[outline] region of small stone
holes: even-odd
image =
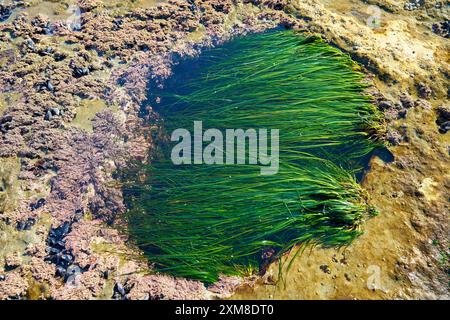
[[[423,83],[419,83],[417,86],[418,92],[420,97],[425,99],[430,97],[432,92],[432,91],[428,86]]]
[[[125,290],[121,283],[117,282],[115,285],[114,290],[116,292],[123,296],[126,294],[125,291]]]
[[[46,84],[47,89],[50,91],[54,91],[54,87],[49,79]]]
[[[25,44],[27,47],[29,49],[33,51],[37,50],[36,49],[36,46],[33,40],[31,39],[27,39],[26,41],[25,39]]]
[[[48,121],[52,120],[53,116],[50,110],[49,110],[46,112],[46,116],[45,114],[44,120]]]
[[[57,266],[56,269],[56,276],[61,277],[65,277],[66,275],[66,269],[61,266]]]
[[[32,226],[34,226],[36,222],[36,220],[35,219],[30,217],[30,219],[29,217],[25,223],[24,230],[31,230]]]
[[[52,114],[52,115],[57,116],[61,115],[60,114],[60,110],[57,108],[51,108],[50,110]]]
[[[31,228],[35,225],[36,221],[34,218],[30,217],[25,221],[19,221],[17,224],[16,228],[18,231],[31,230]]]
[[[408,109],[414,106],[414,101],[408,95],[404,94],[400,96],[400,101],[403,107]]]
[[[13,119],[14,118],[10,115],[6,115],[0,118],[0,124],[4,124],[12,121]]]
[[[0,22],[2,22],[8,19],[11,15],[13,11],[12,11],[11,7],[7,6],[8,5],[3,5],[3,3],[1,3],[0,6]]]
[[[450,131],[450,121],[445,121],[447,122],[442,123],[440,126],[439,130],[440,132],[445,134],[446,133],[449,131]]]
[[[67,268],[66,273],[68,276],[75,275],[75,276],[80,274],[82,273],[80,267],[76,265],[71,265]]]
[[[83,68],[79,67],[75,67],[74,69],[74,73],[75,77],[81,77],[89,74],[90,72],[89,68],[85,67]]]
[[[385,100],[378,102],[378,106],[380,110],[385,110],[394,108],[394,104],[392,102]]]
[[[34,203],[30,204],[30,210],[33,211],[37,209],[38,209],[44,205],[45,205],[46,201],[45,199],[41,198],[39,200]]]
[[[398,113],[398,119],[405,119],[407,114],[407,109],[402,109],[404,110],[400,110]]]
[[[450,121],[450,106],[439,106],[437,110],[439,116],[442,120],[443,122],[448,121]]]
[[[49,253],[55,255],[60,253],[61,251],[60,249],[54,248],[50,248],[49,251]]]
[[[331,272],[331,271],[328,265],[324,264],[320,266],[320,269],[325,273],[330,274]]]
[[[67,254],[63,254],[61,257],[61,259],[69,263],[71,263],[73,261],[73,257],[71,255]]]
[[[66,284],[70,286],[76,286],[76,281],[77,275],[72,275],[68,276],[66,280]]]

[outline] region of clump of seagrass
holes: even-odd
[[[208,50],[196,59],[181,63],[163,91],[154,94],[162,98],[160,112],[164,117],[168,132],[176,128],[192,129],[194,120],[202,120],[204,129],[213,128],[224,130],[228,128],[263,128],[280,130],[280,167],[278,175],[260,176],[259,167],[250,165],[173,165],[166,154],[145,168],[146,176],[144,181],[135,180],[124,189],[130,206],[129,230],[133,238],[160,271],[208,282],[215,282],[220,274],[243,274],[258,270],[262,262],[261,253],[268,248],[274,249],[276,258],[297,244],[308,243],[330,246],[340,246],[348,244],[360,234],[359,225],[372,209],[366,203],[364,192],[354,177],[361,169],[367,156],[378,146],[370,136],[383,118],[364,93],[363,77],[349,57],[318,39],[310,38],[306,39],[291,31],[275,31],[236,39],[220,47]]]

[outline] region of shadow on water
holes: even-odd
[[[364,164],[364,168],[358,172],[355,175],[358,182],[359,183],[363,181],[367,173],[371,170],[370,163],[371,159],[375,157],[377,157],[387,164],[391,163],[395,161],[394,155],[391,153],[387,147],[380,147],[375,149],[370,153],[364,157],[363,156],[362,163]]]

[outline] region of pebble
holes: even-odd
[[[89,74],[90,73],[89,68],[85,67],[84,68],[76,67],[74,69],[74,73],[75,77],[81,77]]]
[[[450,129],[450,107],[446,106],[440,106],[437,111],[438,115],[437,123],[439,127],[439,132],[443,134],[447,133]]]
[[[401,110],[398,112],[398,119],[405,119],[407,114],[407,110],[405,109]]]
[[[25,44],[27,47],[29,49],[33,51],[37,50],[36,49],[36,46],[34,41],[31,39],[27,39],[26,41],[25,39]]]
[[[54,53],[54,49],[51,47],[47,47],[39,52],[41,53],[39,54],[46,55],[52,55]]]
[[[422,0],[410,0],[412,1],[408,2],[404,5],[404,9],[410,11],[416,10],[422,7],[424,3],[424,1]]]
[[[445,38],[449,38],[450,36],[450,20],[447,20],[442,22],[433,24],[432,28],[433,32]]]
[[[408,109],[414,106],[414,102],[408,95],[404,94],[400,96],[400,101],[403,107]]]
[[[432,93],[432,90],[428,86],[423,83],[419,83],[417,86],[418,92],[420,97],[425,99],[430,97]]]
[[[392,109],[394,108],[394,104],[392,102],[385,100],[381,101],[378,104],[379,109],[382,110]]]
[[[61,266],[57,266],[56,269],[56,276],[61,277],[63,277],[63,279],[66,275],[66,269]]]
[[[41,207],[45,205],[46,201],[44,198],[40,198],[39,200],[34,203],[30,204],[30,210],[33,211],[40,208]]]
[[[0,118],[0,124],[3,124],[11,122],[13,119],[14,118],[10,115],[6,115]]]
[[[49,121],[51,121],[53,117],[53,116],[50,110],[48,110],[45,115],[44,118],[44,120]]]
[[[46,84],[47,89],[50,91],[54,91],[54,88],[50,80],[48,80]]]
[[[67,268],[66,273],[68,275],[78,275],[82,273],[80,267],[76,265],[71,265]]]
[[[12,12],[11,8],[8,7],[1,4],[0,5],[0,22],[2,22],[6,20],[11,16]]]
[[[51,108],[50,111],[51,112],[53,116],[59,116],[60,114],[60,110],[57,108]]]
[[[445,121],[447,122],[442,123],[440,126],[439,130],[440,132],[445,134],[446,133],[449,131],[450,131],[450,121]]]
[[[126,293],[124,288],[121,283],[117,282],[115,285],[114,290],[114,292],[118,293],[122,296],[124,296]]]
[[[18,231],[31,230],[31,228],[35,225],[36,221],[35,219],[30,217],[25,221],[19,221],[17,224],[16,228]]]
[[[329,274],[331,273],[330,269],[328,265],[324,264],[325,265],[321,265],[320,268],[323,272]]]
[[[66,282],[68,284],[74,286],[76,285],[76,275],[71,275],[67,277]]]

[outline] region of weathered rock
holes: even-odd
[[[10,115],[4,115],[4,116],[0,118],[0,124],[5,124],[11,122],[13,119],[14,118]]]
[[[432,28],[433,32],[445,38],[449,38],[450,36],[450,20],[446,20],[441,22],[432,24]]]
[[[423,83],[419,83],[417,86],[418,93],[420,97],[426,99],[430,98],[432,91],[430,87]]]
[[[448,106],[439,106],[437,110],[438,117],[436,121],[436,122],[439,127],[439,132],[443,133],[444,134],[450,131],[450,107]]]
[[[379,109],[384,111],[390,109],[394,109],[395,106],[393,102],[387,100],[383,100],[378,102],[378,107]]]
[[[408,95],[406,94],[404,94],[400,96],[400,100],[403,107],[408,109],[412,107],[414,107],[414,100]]]
[[[421,49],[416,56],[399,56],[398,52],[406,53],[402,46],[410,40],[403,37],[394,45],[386,46],[384,41],[375,43],[374,39],[393,33],[398,37],[405,35],[404,28],[417,30],[401,19],[393,22],[386,18],[385,32],[375,34],[364,24],[358,24],[352,15],[337,15],[315,0],[301,1],[302,10],[298,11],[285,0],[245,0],[246,5],[230,0],[170,1],[148,9],[124,9],[119,15],[101,9],[102,0],[78,1],[81,11],[82,29],[74,33],[64,22],[52,21],[43,17],[20,15],[11,23],[0,25],[0,41],[6,46],[14,46],[12,39],[26,39],[15,50],[8,53],[0,68],[0,91],[20,93],[19,101],[10,106],[6,114],[12,117],[11,126],[0,125],[0,156],[21,157],[20,177],[25,189],[48,183],[45,177],[51,176],[51,190],[43,206],[34,209],[26,200],[12,221],[26,224],[29,217],[40,218],[44,211],[51,214],[54,226],[47,236],[47,253],[44,244],[28,245],[27,251],[34,261],[27,266],[36,280],[42,279],[51,286],[51,299],[91,299],[97,296],[103,287],[106,273],[112,279],[119,268],[127,269],[119,274],[133,274],[120,279],[127,299],[168,299],[204,298],[210,295],[201,283],[159,275],[143,276],[136,272],[141,269],[148,270],[146,264],[120,268],[117,255],[107,255],[93,251],[98,240],[127,252],[126,239],[98,222],[112,222],[125,211],[120,187],[114,187],[113,171],[125,167],[130,160],[146,161],[152,142],[147,125],[156,116],[149,106],[145,117],[140,119],[140,105],[146,98],[149,81],[158,85],[170,75],[174,56],[195,55],[203,47],[220,43],[234,36],[281,25],[322,33],[327,39],[343,49],[358,48],[352,55],[383,81],[389,79],[405,83],[413,75],[440,94],[442,69],[423,57],[429,54],[428,45],[422,46],[414,39]],[[94,116],[92,133],[70,126],[77,113],[80,100],[99,99],[120,110],[116,115],[109,109]],[[29,277],[18,268],[6,274],[0,286],[0,299],[24,297]],[[70,266],[76,264],[82,271],[61,287],[60,283]],[[398,143],[406,140],[404,131],[391,128],[389,139]],[[404,110],[391,103],[384,107],[395,112],[392,118],[396,119]],[[378,0],[384,10],[395,13],[397,5]],[[70,49],[48,40],[51,33],[69,45]],[[423,61],[426,68],[411,68],[405,61]],[[235,290],[236,286],[218,286],[218,292]],[[199,33],[199,40],[187,40],[190,32]],[[84,219],[83,212],[89,213],[93,220]],[[105,65],[111,69],[98,73]],[[433,42],[434,54],[439,51]],[[355,33],[359,43],[353,43]]]
[[[35,225],[36,221],[34,218],[30,217],[25,220],[19,221],[17,224],[17,225],[16,229],[19,231],[29,230]]]
[[[52,112],[49,110],[48,110],[45,115],[44,120],[51,121],[53,117]]]
[[[12,270],[19,267],[21,264],[21,259],[19,255],[19,253],[14,253],[5,257],[5,270],[8,271]]]
[[[17,299],[23,296],[26,292],[27,287],[27,283],[26,279],[21,276],[20,273],[15,270],[13,272],[9,272],[5,277],[5,279],[1,282],[0,289],[0,300],[11,299]]]

